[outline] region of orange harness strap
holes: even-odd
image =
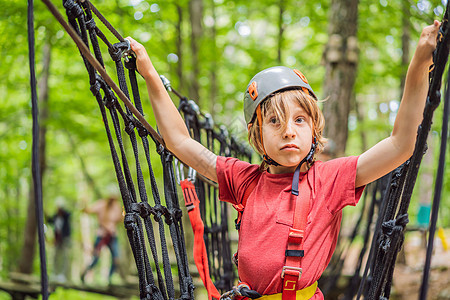
[[[289,230],[288,243],[286,253],[286,259],[285,266],[283,267],[281,276],[283,279],[282,300],[296,300],[296,292],[298,289],[298,283],[302,274],[301,259],[304,255],[304,251],[303,246],[308,214],[310,207],[310,191],[308,187],[307,176],[305,175],[300,182],[299,191],[301,191],[297,197],[296,195],[293,225]]]
[[[182,189],[186,207],[189,215],[190,221],[194,234],[194,247],[193,254],[195,263],[202,281],[208,293],[208,299],[211,300],[211,298],[220,299],[220,293],[214,285],[211,279],[209,271],[209,267],[205,243],[203,238],[204,230],[204,224],[201,218],[199,207],[200,202],[196,193],[194,184],[187,179],[180,181],[180,184]]]

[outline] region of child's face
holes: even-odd
[[[311,148],[312,140],[312,122],[310,117],[304,110],[297,101],[286,101],[286,110],[285,114],[286,128],[280,131],[281,124],[277,119],[275,113],[270,112],[263,118],[263,141],[266,152],[268,156],[280,164],[282,166],[269,166],[269,172],[275,174],[293,172],[302,159],[306,157]],[[307,171],[306,163],[301,168],[302,172]]]

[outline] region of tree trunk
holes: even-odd
[[[194,101],[198,102],[199,98],[199,82],[198,80],[200,72],[199,61],[199,47],[202,34],[203,5],[203,0],[190,0],[189,3],[190,20],[191,26],[191,46],[192,66],[192,70],[190,78],[190,88],[189,95]]]
[[[364,114],[363,110],[360,106],[356,97],[352,97],[354,98],[354,108],[356,113],[357,121],[360,125],[361,124],[364,122]],[[367,135],[365,131],[363,130],[360,131],[361,145],[361,153],[365,152],[368,148]]]
[[[39,150],[40,176],[42,180],[46,167],[46,159],[45,155],[46,143],[46,137],[48,114],[48,97],[49,91],[48,82],[50,65],[51,51],[51,47],[48,41],[43,48],[43,68],[40,80],[38,82],[39,120]],[[31,178],[29,193],[29,201],[27,211],[27,218],[25,228],[24,244],[23,245],[19,262],[18,271],[22,273],[31,274],[33,270],[33,264],[36,246],[36,234],[37,230],[35,204],[34,191],[34,186]]]
[[[215,59],[211,62],[210,75],[210,98],[208,99],[209,105],[209,110],[214,120],[214,115],[217,110],[214,108],[217,98],[218,85],[217,80],[217,69],[218,71],[217,63],[218,55],[216,40],[217,33],[216,28],[216,19],[215,2],[210,0],[211,4],[211,14],[214,21],[211,27],[211,46]]]
[[[285,0],[279,0],[279,18],[278,23],[279,27],[278,38],[277,61],[279,65],[282,65],[282,58],[283,40],[284,32],[285,28],[284,26],[283,15],[285,10],[286,2]]]
[[[336,147],[336,155],[341,156],[345,154],[345,150],[348,134],[348,119],[356,74],[358,60],[357,37],[358,0],[332,0],[331,4],[329,20],[329,39],[324,55],[326,70],[324,85],[324,95],[327,100],[324,103],[323,111],[327,124],[325,128],[325,137],[332,137]]]
[[[176,40],[177,42],[176,46],[178,59],[178,63],[176,65],[176,71],[179,81],[179,85],[176,89],[180,91],[181,93],[183,90],[183,82],[184,84],[183,75],[183,52],[182,33],[183,13],[183,9],[179,3],[176,4],[178,19],[176,26],[176,32],[177,36]]]
[[[402,57],[401,61],[402,73],[400,89],[400,100],[403,95],[403,93],[405,82],[407,69],[409,64],[410,56],[410,52],[411,28],[411,24],[410,19],[411,15],[410,10],[410,4],[408,0],[402,0],[402,12],[403,10],[402,19]]]

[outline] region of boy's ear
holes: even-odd
[[[247,126],[249,132],[250,130],[253,125],[253,123],[249,123]]]

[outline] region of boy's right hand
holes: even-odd
[[[428,68],[433,62],[432,60],[433,56],[433,52],[436,48],[437,40],[436,40],[441,23],[439,21],[435,20],[432,25],[424,27],[419,40],[417,46],[414,56],[414,60],[416,63],[423,64]]]
[[[154,70],[154,67],[150,59],[144,46],[132,38],[130,37],[129,37],[124,38],[130,42],[131,51],[132,49],[135,54],[136,54],[136,64],[138,72],[145,78],[148,78],[150,75],[152,70]]]

